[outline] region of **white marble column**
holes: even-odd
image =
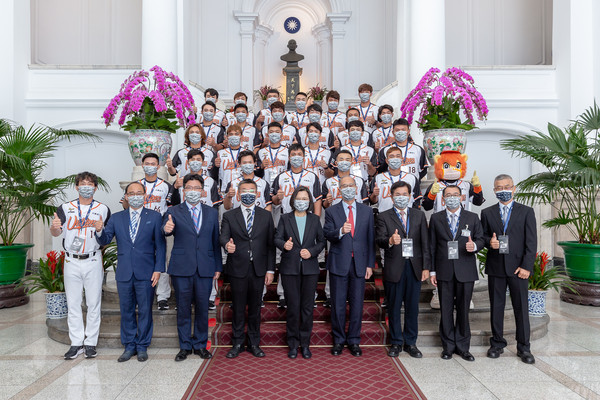
[[[178,3],[175,1],[153,0],[143,0],[142,7],[142,68],[147,69],[157,65],[169,72],[178,73],[177,63],[178,59],[178,40],[177,13]]]
[[[241,48],[241,58],[244,67],[241,70],[241,82],[240,86],[242,91],[248,95],[250,100],[253,96],[254,59],[253,55],[254,45],[255,24],[258,18],[258,13],[247,13],[238,11],[234,11],[234,16],[240,24]]]
[[[255,28],[254,53],[255,59],[258,61],[254,67],[254,77],[252,89],[258,88],[268,82],[267,80],[264,63],[260,62],[260,60],[264,60],[266,55],[266,49],[270,38],[274,31],[271,26],[260,24]],[[245,92],[249,98],[249,102],[253,104],[253,91]],[[258,105],[258,109],[262,108],[262,102],[255,104],[255,110]]]
[[[346,23],[353,14],[349,11],[336,13],[327,13],[327,20],[331,29],[331,60],[332,66],[331,71],[331,86],[327,88],[341,91],[345,86],[345,60],[348,53],[346,48],[344,48],[344,39],[346,32]],[[340,93],[342,100],[345,95],[344,93]]]
[[[410,86],[408,90],[412,89],[429,68],[436,67],[443,71],[445,68],[445,0],[411,0],[408,5],[410,18],[409,19],[410,26],[409,37],[409,53],[406,61],[410,68],[409,76],[410,78]],[[402,8],[398,6],[398,13],[403,12]],[[405,20],[399,15],[399,21]]]
[[[312,34],[316,37],[318,45],[317,60],[318,70],[317,72],[318,82],[321,86],[328,87],[332,87],[331,76],[331,64],[332,60],[330,43],[331,45],[331,29],[324,23],[316,25],[312,28]]]

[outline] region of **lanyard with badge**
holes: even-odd
[[[369,105],[366,110],[366,112],[363,112],[363,107],[361,106],[359,106],[361,115],[362,117],[363,122],[367,123],[366,122],[366,119],[368,115],[370,109],[372,105],[372,103],[369,103]]]
[[[502,220],[502,212],[501,214],[501,218],[503,225],[503,235],[498,235],[499,247],[499,254],[509,254],[509,238],[506,233],[508,226],[514,203],[514,201],[506,212],[506,221]],[[500,207],[500,212],[502,209]]]
[[[406,165],[406,162],[408,154],[409,144],[407,140],[407,143],[405,147],[404,156],[400,170],[403,172],[409,173],[410,172],[410,168]]]
[[[86,228],[85,226],[87,222],[94,204],[94,200],[92,200],[86,215],[85,220],[82,216],[79,198],[77,201],[78,212],[79,218],[78,217],[79,226],[78,235],[74,237],[74,238],[70,246],[70,250],[76,253],[79,253],[83,247],[86,237]]]
[[[349,147],[352,152],[354,162],[351,167],[351,171],[352,175],[358,176],[362,176],[361,164],[360,163],[359,159],[361,155],[360,153],[362,146],[362,144],[358,146],[358,150],[356,152],[354,149],[353,145],[349,142]]]
[[[459,258],[459,250],[458,241],[454,239],[456,239],[456,234],[458,230],[460,223],[460,214],[458,216],[455,227],[452,226],[452,222],[448,214],[446,215],[448,224],[452,234],[452,240],[447,242],[448,248],[448,260],[454,260]],[[455,216],[457,214],[452,214]],[[468,225],[467,228],[468,230]]]
[[[318,165],[317,164],[320,151],[320,149],[317,149],[314,157],[312,157],[312,153],[310,148],[308,148],[308,155],[310,163],[310,168],[314,169],[318,167]]]
[[[278,160],[278,155],[282,148],[282,146],[278,147],[274,156],[273,155],[271,146],[269,145],[267,149],[268,149],[269,155],[271,162],[271,167],[267,169],[269,169],[269,183],[272,188],[272,186],[274,181],[277,175],[278,170],[276,164],[277,158]]]
[[[301,183],[303,178],[305,177],[308,172],[308,171],[304,173],[305,174],[300,173],[300,177],[297,184],[294,178],[294,173],[292,172],[290,172],[290,176],[292,181],[293,189],[295,190],[300,183]]]
[[[392,131],[392,126],[388,127],[388,131],[387,136],[385,132],[385,127],[382,126],[381,129],[383,141],[382,139],[382,146],[384,146],[386,144],[389,137]]]
[[[298,129],[299,129],[303,126],[303,122],[305,118],[307,113],[306,112],[302,113],[302,118],[300,121],[300,115],[297,111],[296,113],[296,117],[298,124]]]
[[[402,256],[405,258],[410,258],[414,256],[413,239],[408,237],[409,233],[409,229],[410,223],[409,221],[410,215],[407,208],[405,211],[406,215],[406,222],[404,222],[402,217],[398,210],[394,206],[394,209],[398,217],[401,222],[405,232],[407,236],[401,241],[402,249]]]
[[[144,188],[147,195],[144,202],[144,207],[146,207],[150,204],[152,203],[152,195],[158,183],[159,179],[158,177],[149,193],[147,193],[147,189],[146,185],[147,181],[144,177],[143,184]]]
[[[242,173],[238,170],[237,159],[241,150],[241,147],[237,149],[237,154],[234,158],[233,151],[229,146],[228,150],[231,156],[233,163],[233,168],[231,171],[232,176],[231,180],[234,181],[238,179]]]
[[[337,116],[339,112],[335,112],[335,113],[332,119],[329,118],[329,113],[330,115],[329,111],[327,117],[328,122],[328,126],[331,127],[333,122],[335,121],[335,119]]]

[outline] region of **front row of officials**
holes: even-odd
[[[258,358],[266,355],[260,347],[260,318],[263,287],[273,281],[275,269],[275,247],[283,252],[279,271],[287,301],[287,327],[288,357],[311,357],[309,346],[312,329],[314,298],[319,272],[318,256],[329,240],[327,267],[330,274],[333,344],[331,354],[340,355],[346,345],[353,356],[361,356],[360,337],[365,284],[375,264],[375,243],[385,251],[385,266],[383,270],[388,307],[391,344],[387,355],[397,357],[403,350],[416,359],[423,356],[416,346],[418,331],[418,308],[421,283],[429,278],[439,291],[441,310],[440,332],[443,359],[451,359],[454,353],[468,361],[475,360],[470,351],[469,306],[477,278],[476,253],[485,247],[489,249],[486,263],[491,311],[492,335],[487,357],[498,358],[507,344],[503,336],[503,326],[506,291],[509,287],[516,323],[517,354],[524,363],[535,363],[529,344],[530,333],[527,302],[527,280],[532,270],[537,246],[535,217],[532,209],[513,201],[515,187],[511,176],[499,175],[494,182],[494,191],[499,203],[483,210],[481,220],[475,213],[462,209],[460,187],[449,185],[443,189],[444,210],[432,215],[429,226],[423,212],[409,206],[412,190],[410,184],[399,180],[391,188],[394,207],[378,215],[376,222],[371,208],[355,200],[358,189],[354,178],[349,176],[339,179],[343,201],[326,209],[324,227],[312,212],[314,206],[309,189],[298,186],[291,197],[292,212],[282,216],[276,230],[270,212],[256,206],[257,184],[251,179],[241,180],[236,195],[240,206],[224,214],[220,230],[217,210],[200,203],[205,180],[198,174],[188,174],[183,180],[184,203],[169,208],[163,218],[158,212],[144,208],[146,190],[140,182],[127,185],[125,196],[130,208],[111,216],[108,207],[92,199],[98,183],[95,174],[84,172],[76,177],[79,199],[59,206],[51,227],[52,236],[59,236],[64,231],[63,245],[66,251],[65,282],[69,312],[68,321],[71,346],[64,358],[73,359],[84,352],[87,358],[95,357],[100,317],[101,274],[96,276],[102,269],[99,247],[109,243],[116,237],[118,249],[117,285],[121,311],[121,339],[125,349],[117,361],[124,362],[136,355],[139,361],[147,361],[152,334],[152,306],[154,290],[165,267],[165,236],[175,236],[169,266],[177,302],[177,324],[180,348],[175,360],[182,361],[193,353],[205,359],[213,357],[207,349],[208,331],[208,304],[213,282],[222,272],[221,247],[228,253],[225,269],[231,283],[233,315],[233,345],[226,356],[233,359],[246,349]],[[81,305],[81,290],[86,290],[87,325],[84,331]],[[244,335],[246,306],[247,310],[247,347]],[[349,320],[346,332],[346,301],[349,306]],[[403,304],[405,309],[404,327],[400,318]],[[196,310],[192,324],[192,303]]]

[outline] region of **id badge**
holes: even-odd
[[[362,170],[360,164],[354,164],[353,166],[352,164],[351,173],[352,175],[360,177],[362,176]]]
[[[410,258],[414,256],[413,247],[413,239],[407,238],[403,238],[401,243],[402,245],[402,256],[406,258]]]
[[[400,168],[401,172],[408,173],[410,172],[410,169],[408,165],[402,165]]]
[[[502,254],[509,254],[509,239],[508,235],[500,235],[498,236],[499,246],[499,253]]]
[[[468,224],[465,229],[462,230],[461,235],[461,236],[465,237],[469,237],[471,235],[471,231],[468,228]]]
[[[80,253],[85,241],[85,238],[80,236],[76,236],[73,240],[70,247],[70,250],[75,253]]]
[[[269,177],[268,181],[271,189],[273,186],[273,184],[277,176],[277,170],[275,169],[270,169],[269,172]]]
[[[458,256],[458,252],[459,248],[458,245],[458,241],[450,241],[446,244],[448,244],[448,259],[450,260],[454,260],[459,258]]]
[[[240,177],[240,173],[239,170],[235,169],[233,169],[231,175],[232,173],[232,179],[231,177],[232,182],[234,182]]]

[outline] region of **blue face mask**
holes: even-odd
[[[352,199],[356,196],[356,187],[343,187],[345,188],[341,188],[341,194],[343,199],[347,201],[351,200]]]
[[[246,113],[240,112],[235,114],[236,120],[240,123],[244,123],[242,122],[246,121],[247,117]]]
[[[371,96],[369,92],[361,92],[360,94],[359,92],[359,97],[361,101],[361,102],[365,102],[369,101],[369,100]]]
[[[276,97],[270,97],[268,98],[267,99],[267,104],[270,106],[271,105],[279,99]]]
[[[445,203],[447,209],[451,210],[456,209],[461,206],[461,197],[457,196],[453,196],[449,197],[445,197],[444,199]]]
[[[307,210],[308,210],[309,205],[309,201],[307,200],[294,199],[294,206],[297,211],[303,212]]]
[[[274,121],[277,122],[282,122],[284,118],[284,113],[282,112],[273,112],[272,115]]]
[[[350,131],[349,132],[349,137],[351,141],[360,141],[362,137],[363,133],[362,131],[358,130],[352,130]]]
[[[308,141],[311,143],[315,143],[319,142],[320,136],[321,136],[320,133],[316,132],[309,132],[308,135]]]
[[[145,165],[144,164],[143,169],[146,175],[151,176],[153,176],[157,174],[158,167],[157,166]]]
[[[394,133],[396,141],[401,142],[403,142],[407,140],[408,132],[403,130],[401,130]]]
[[[317,113],[310,113],[309,116],[309,121],[312,123],[318,123],[320,121],[321,115]]]
[[[381,121],[385,124],[387,124],[391,122],[392,120],[392,114],[381,114]]]
[[[240,145],[241,138],[240,136],[232,135],[228,137],[228,142],[230,146],[234,146],[235,147]]]
[[[349,161],[340,161],[337,163],[337,167],[340,172],[345,172],[349,171],[351,166],[351,162]]]
[[[400,168],[402,164],[402,160],[399,158],[390,158],[388,161],[388,167],[391,169],[396,170]]]
[[[254,204],[256,199],[256,194],[254,193],[242,193],[240,196],[242,204],[247,205],[245,206],[250,206]]]
[[[302,167],[304,161],[304,157],[300,156],[291,156],[289,160],[290,164],[293,168],[297,168]]]
[[[127,195],[127,200],[131,208],[136,209],[137,209],[143,206],[144,202],[144,197],[146,196],[140,195]]]
[[[276,144],[274,143],[279,143],[281,139],[281,134],[276,132],[272,133],[269,133],[269,139],[271,143]]]
[[[304,109],[306,106],[306,101],[299,100],[295,102],[296,106],[298,110],[304,110]]]
[[[201,134],[197,133],[190,133],[189,135],[189,139],[191,144],[197,144],[201,142],[202,138]]]
[[[95,189],[95,187],[91,186],[79,186],[78,188],[78,192],[80,196],[86,199],[90,198],[93,196]]]
[[[495,192],[495,194],[498,200],[502,202],[507,202],[511,200],[513,196],[512,190],[503,190],[501,191]]]
[[[394,196],[393,199],[394,205],[399,209],[404,209],[408,206],[410,198],[408,197],[410,196],[406,196],[400,195],[402,196]]]
[[[202,193],[199,191],[186,191],[185,196],[186,201],[191,204],[195,205],[199,203],[202,197]]]
[[[190,161],[189,162],[189,168],[192,173],[196,173],[199,172],[202,168],[202,161],[194,160]]]
[[[330,111],[333,111],[337,109],[339,104],[339,102],[335,101],[331,101],[329,102],[328,103],[328,107]]]
[[[214,113],[212,112],[203,112],[202,114],[205,121],[212,121],[214,117]]]
[[[255,167],[253,163],[248,163],[244,164],[240,164],[242,165],[240,167],[243,174],[248,175],[252,174],[254,171]]]

